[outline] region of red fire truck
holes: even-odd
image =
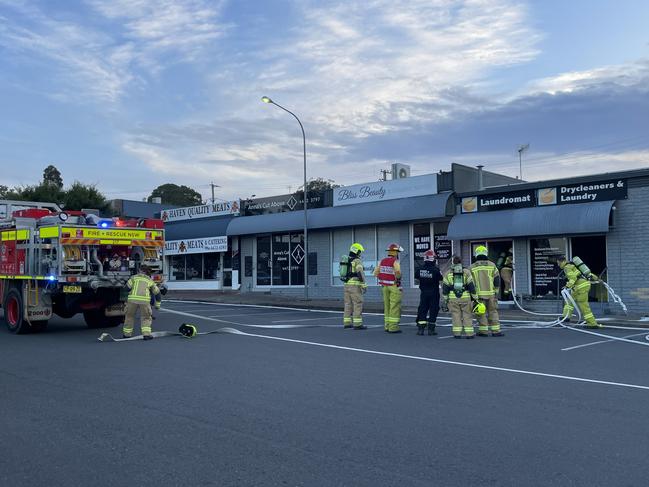
[[[162,220],[154,219],[127,220],[115,218],[101,218],[92,213],[79,211],[63,211],[55,204],[47,203],[0,200],[0,301],[8,329],[15,334],[43,330],[53,314],[67,319],[81,312],[89,328],[112,327],[122,323],[128,291],[125,285],[130,276],[137,273],[140,265],[145,264],[153,270],[152,278],[163,287],[163,264],[164,232]]]

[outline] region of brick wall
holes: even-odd
[[[647,276],[647,270],[649,266],[648,250],[649,246],[649,186],[639,186],[648,182],[634,182],[632,179],[629,183],[628,200],[620,200],[615,203],[614,218],[614,227],[607,237],[607,260],[609,272],[609,283],[621,297],[631,312],[649,314],[649,280]],[[612,305],[611,311],[618,312]]]

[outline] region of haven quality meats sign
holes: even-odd
[[[161,219],[166,222],[171,222],[175,221],[196,219],[214,216],[233,215],[239,215],[240,211],[240,205],[239,201],[226,201],[190,207],[177,208],[164,210],[161,213]]]
[[[610,180],[598,182],[576,184],[547,188],[542,188],[538,190],[538,203],[540,206],[557,204],[565,204],[589,202],[602,201],[609,201],[627,198],[627,180]]]
[[[437,194],[437,174],[431,174],[387,181],[383,181],[340,187],[333,189],[333,206],[339,206],[370,202],[374,202],[409,197]]]
[[[214,237],[166,241],[165,244],[165,255],[191,254],[217,252],[226,252],[228,249],[228,245],[227,236]]]

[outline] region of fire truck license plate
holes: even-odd
[[[63,292],[66,293],[81,293],[82,291],[81,286],[75,285],[64,285],[63,288]]]

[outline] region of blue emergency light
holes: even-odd
[[[112,220],[100,220],[97,225],[100,228],[106,228],[110,227],[113,223]]]

